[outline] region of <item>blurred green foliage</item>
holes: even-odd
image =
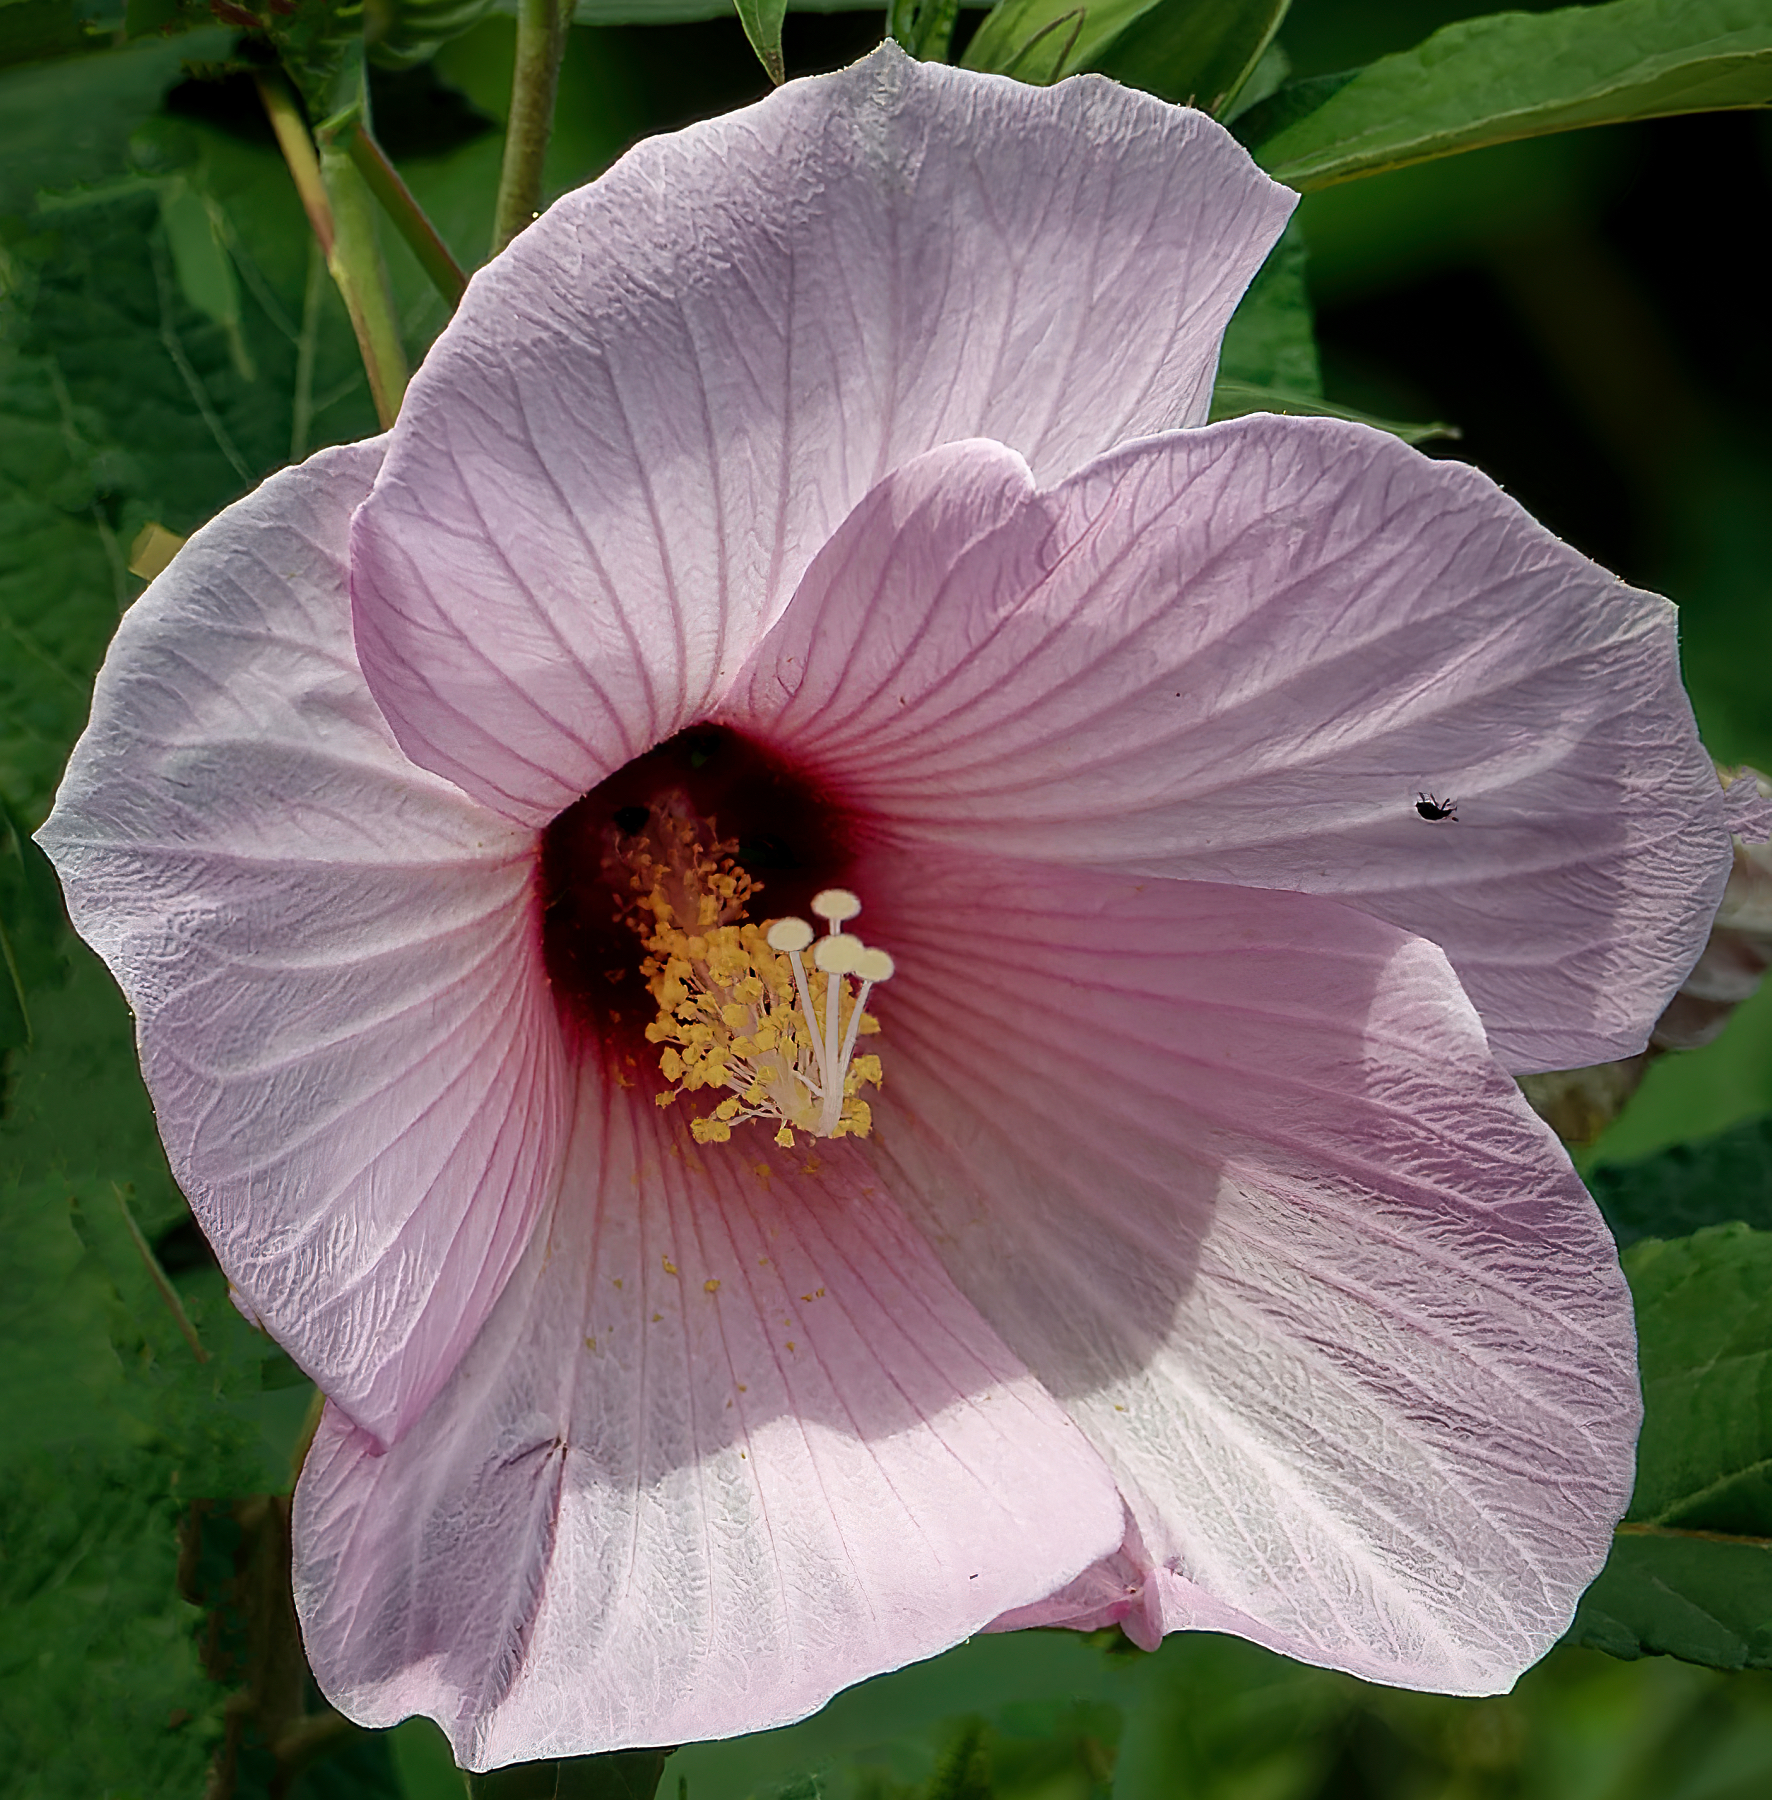
[[[143,584],[128,572],[131,544],[149,522],[186,534],[278,465],[375,425],[349,327],[244,74],[224,67],[237,41],[198,0],[12,0],[0,5],[0,651],[0,1104],[0,1334],[9,1373],[0,1402],[0,1795],[196,1795],[225,1744],[235,1793],[454,1800],[465,1786],[428,1721],[373,1735],[338,1729],[310,1690],[282,1696],[323,1754],[298,1770],[240,1709],[269,1679],[246,1591],[276,1547],[277,1506],[238,1498],[285,1492],[311,1398],[300,1372],[235,1311],[169,1177],[134,1062],[128,1014],[99,964],[64,931],[27,832],[45,811],[109,634]],[[1679,337],[1603,240],[1602,217],[1631,201],[1620,136],[1605,132],[1512,145],[1314,194],[1259,279],[1227,339],[1219,412],[1282,402],[1476,423],[1462,450],[1503,467],[1549,416],[1571,416],[1656,530],[1589,546],[1688,604],[1687,661],[1701,722],[1719,754],[1771,763],[1768,465],[1750,418],[1683,368]],[[1748,1800],[1772,1789],[1772,1676],[1560,1649],[1506,1698],[1465,1702],[1377,1689],[1213,1636],[1173,1638],[1153,1657],[1060,1632],[988,1638],[849,1692],[801,1726],[673,1755],[659,1791],[668,1800],[1515,1800]],[[1642,1312],[1650,1423],[1634,1521],[1576,1630],[1621,1655],[1668,1649],[1726,1664],[1764,1663],[1769,1511],[1767,1241],[1772,1165],[1764,1126],[1641,1163],[1629,1160],[1772,1111],[1772,994],[1704,1051],[1662,1062],[1602,1146],[1595,1186],[1623,1240]],[[377,131],[458,258],[473,267],[488,237],[512,63],[512,21],[433,1],[388,40],[407,69],[375,78]],[[636,135],[756,94],[760,73],[733,17],[676,31],[574,30],[545,175],[550,197],[593,175]],[[1445,278],[1489,295],[1489,323],[1538,359],[1514,438],[1494,437],[1441,381],[1444,364],[1358,356],[1358,320],[1395,300],[1429,337],[1455,335],[1434,310]],[[1244,98],[1411,50],[1431,30],[1485,10],[1467,0],[1297,0]],[[783,39],[790,70],[847,59],[880,23],[789,13]],[[444,322],[439,297],[391,233],[384,234],[407,348],[417,357]],[[580,18],[713,17],[715,0],[586,0]],[[1167,44],[1186,5],[1149,10],[1120,48]],[[1622,402],[1606,388],[1619,366],[1675,373]],[[1248,5],[1238,80],[1279,8]],[[1761,196],[1763,171],[1718,171]],[[557,1775],[560,1794],[612,1773]]]
[[[1607,1569],[1583,1599],[1573,1633],[1581,1641],[1626,1657],[1662,1651],[1721,1668],[1772,1668],[1772,1233],[1733,1222],[1703,1227],[1687,1237],[1641,1239],[1623,1254],[1639,1320],[1645,1411],[1635,1491]],[[1698,1164],[1717,1182],[1711,1204],[1727,1205],[1728,1159],[1713,1156]],[[1639,1182],[1635,1196],[1640,1206],[1651,1185]],[[1747,1204],[1763,1210],[1764,1195],[1750,1195]],[[1694,1168],[1680,1169],[1690,1188]]]
[[[1313,79],[1280,90],[1243,122],[1258,161],[1278,179],[1306,190],[1500,142],[1586,126],[1716,108],[1765,106],[1772,98],[1772,13],[1742,0],[1609,0],[1609,4],[1566,8],[1544,16],[1504,11],[1450,24],[1411,50],[1380,59],[1357,72]]]

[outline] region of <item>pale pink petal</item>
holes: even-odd
[[[789,84],[759,105],[639,144],[602,180],[564,199],[481,274],[408,392],[381,479],[355,530],[353,575],[363,667],[409,754],[516,818],[539,825],[624,762],[693,720],[744,659],[825,537],[890,468],[944,441],[984,434],[1014,445],[1053,480],[1125,437],[1204,419],[1223,325],[1295,203],[1212,121],[1092,76],[1046,90],[908,59],[889,44],[841,74]]]
[[[349,517],[374,478],[380,444],[333,450],[273,479],[201,531],[125,617],[97,685],[92,714],[41,838],[59,868],[75,925],[110,965],[136,1012],[142,1062],[172,1167],[245,1306],[368,1431],[393,1436],[437,1388],[486,1315],[547,1198],[562,1140],[569,1081],[539,957],[532,896],[533,837],[402,758],[354,665],[343,562]]]
[[[1133,1514],[1165,1624],[1240,1630],[1304,1659],[1391,1683],[1473,1694],[1503,1689],[1557,1638],[1603,1559],[1631,1486],[1638,1405],[1630,1302],[1607,1231],[1564,1154],[1488,1054],[1480,1024],[1437,948],[1340,903],[1308,895],[1164,881],[1131,882],[934,852],[869,858],[854,875],[868,937],[892,951],[898,971],[876,998],[886,1079],[869,1145],[886,1184],[981,1313],[1083,1427],[1112,1466]],[[1149,1615],[1119,1558],[1063,1600],[1087,1618],[1114,1604]]]
[[[297,1594],[307,1649],[323,1689],[350,1717],[381,1726],[417,1710],[438,1719],[467,1767],[631,1745],[668,1744],[772,1727],[808,1713],[845,1684],[937,1651],[1068,1581],[1121,1541],[1122,1502],[1097,1453],[963,1300],[849,1145],[783,1153],[756,1127],[705,1151],[687,1141],[687,1102],[661,1114],[645,1080],[627,1092],[589,1075],[561,1202],[455,1376],[417,1425],[385,1455],[334,1415],[322,1427],[296,1497]]]
[[[1550,536],[1475,469],[1427,459],[1387,435],[1334,420],[1255,417],[1122,448],[1046,494],[1035,494],[1017,457],[989,443],[948,447],[894,473],[850,515],[720,710],[729,723],[785,744],[854,811],[896,834],[1043,860],[1336,895],[1443,946],[1510,1069],[1576,1066],[1636,1051],[1700,950],[1730,865],[1723,797],[1680,688],[1672,607],[1615,579]],[[1420,796],[1455,802],[1456,819],[1423,819]]]

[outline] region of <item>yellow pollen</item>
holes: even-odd
[[[720,1094],[712,1110],[689,1121],[692,1137],[700,1144],[729,1142],[734,1127],[756,1118],[773,1125],[774,1144],[791,1150],[799,1131],[817,1139],[869,1134],[872,1112],[860,1093],[883,1080],[878,1056],[854,1056],[857,1037],[879,1033],[879,1023],[863,1009],[871,988],[894,972],[891,957],[841,928],[861,911],[861,900],[846,890],[826,889],[813,898],[812,910],[829,928],[821,939],[805,920],[786,917],[761,928],[745,916],[755,885],[734,861],[735,846],[715,840],[679,800],[656,807],[640,841],[624,843],[614,861],[631,874],[624,914],[642,939],[646,955],[641,967],[659,1014],[646,1028],[647,1040],[660,1046],[660,1070],[672,1089],[657,1096],[660,1106],[707,1088]]]

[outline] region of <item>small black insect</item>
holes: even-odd
[[[1443,800],[1422,792],[1415,803],[1415,809],[1422,819],[1430,821],[1446,821],[1457,822],[1457,802],[1451,799]]]

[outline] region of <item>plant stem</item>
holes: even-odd
[[[570,0],[518,0],[516,50],[511,109],[495,213],[491,253],[497,255],[538,215],[541,200],[543,163],[552,127],[560,66],[566,44]]]
[[[298,337],[289,457],[292,464],[306,457],[313,412],[313,380],[321,308],[327,274],[324,255],[316,238],[308,246],[308,265],[300,330]]]
[[[205,1363],[211,1358],[201,1342],[176,1290],[170,1282],[130,1209],[127,1196],[122,1186],[113,1181],[112,1186],[127,1230],[153,1284],[198,1363]]]
[[[385,428],[393,424],[407,382],[407,367],[385,269],[375,238],[374,211],[370,191],[341,141],[357,135],[366,93],[323,131],[318,155],[292,90],[278,74],[262,74],[256,79],[261,98],[328,267],[346,305],[359,346],[380,424]]]
[[[351,317],[379,421],[385,430],[394,423],[409,375],[386,271],[375,237],[374,198],[346,149],[334,139],[320,153],[320,169],[333,214],[334,239],[327,262]]]
[[[315,151],[298,103],[286,80],[277,73],[259,73],[255,78],[258,91],[282,153],[323,254],[330,258],[334,236],[332,214]]]
[[[352,162],[425,271],[452,309],[459,304],[467,286],[467,277],[391,162],[361,120],[343,134]]]

